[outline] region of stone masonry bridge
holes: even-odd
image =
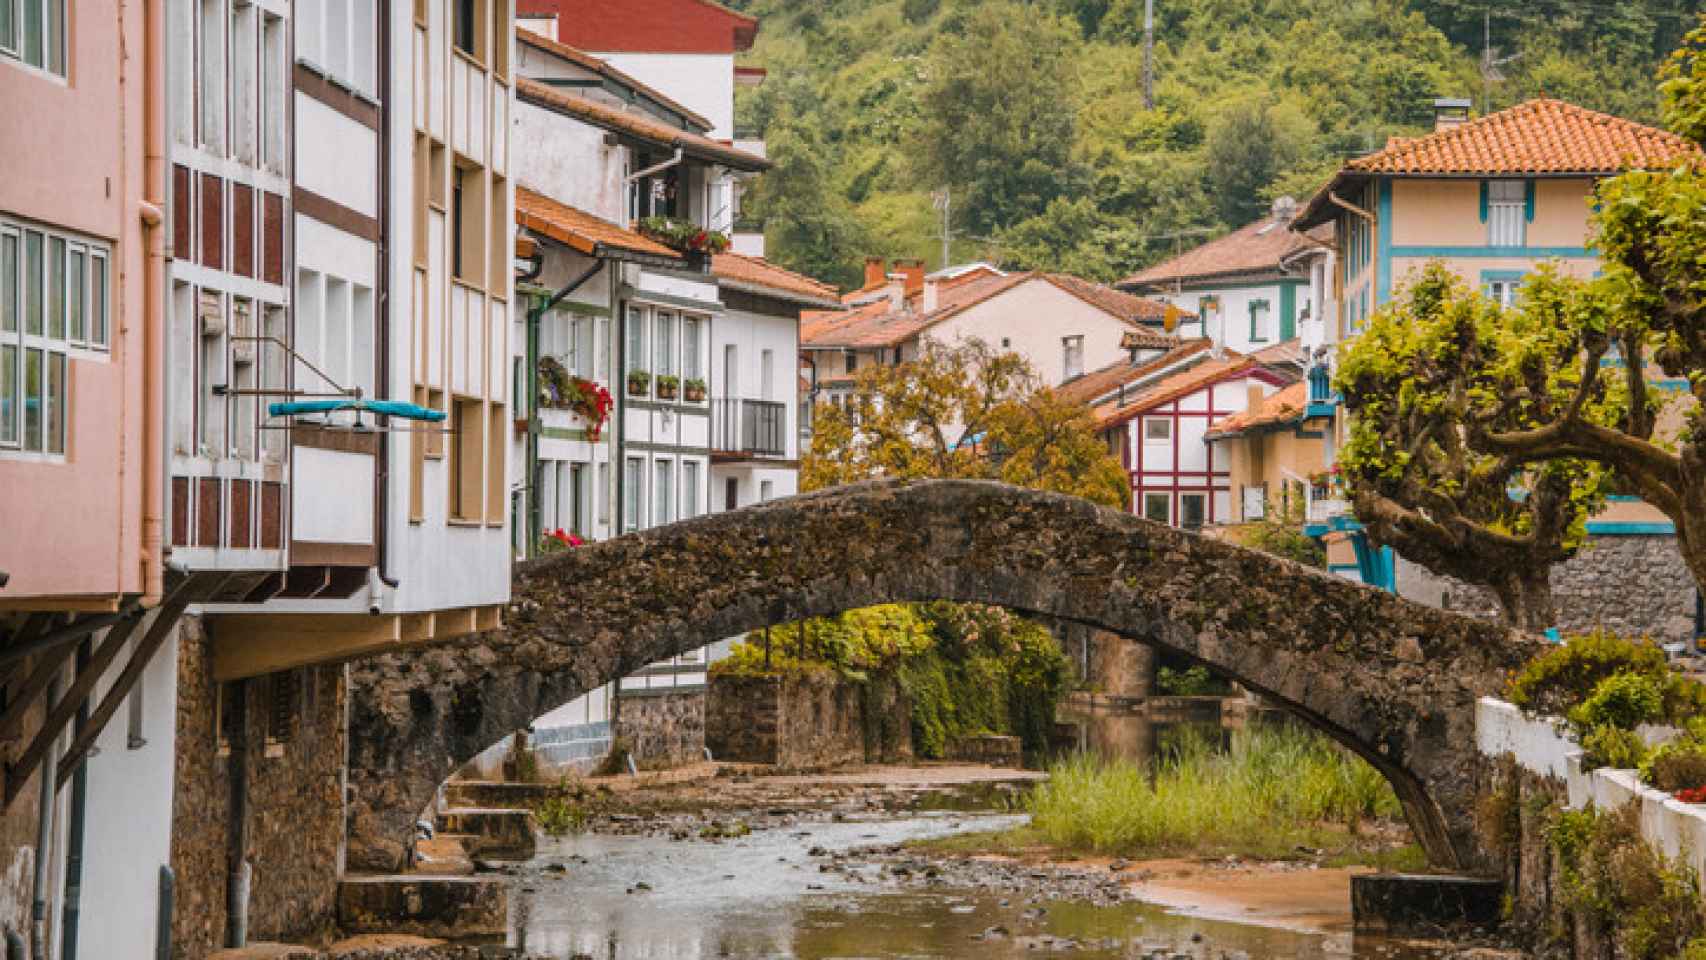
[[[1070,497],[973,480],[860,484],[698,518],[591,545],[520,565],[504,627],[449,645],[374,658],[352,666],[348,865],[356,870],[395,870],[403,859],[413,823],[443,781],[481,750],[561,704],[654,661],[763,626],[882,603],[941,599],[989,604],[1112,632],[1193,659],[1276,701],[1370,762],[1392,782],[1419,843],[1437,866],[1467,868],[1482,860],[1472,827],[1474,702],[1535,651],[1535,641],[1488,623],[1414,604],[1269,555],[1162,526]]]

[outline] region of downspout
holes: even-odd
[[[79,763],[72,777],[69,817],[66,839],[65,885],[63,898],[60,960],[74,960],[77,956],[85,839],[87,792],[87,763]],[[83,697],[73,720],[73,734],[81,734],[89,719],[88,697]],[[91,654],[90,640],[86,637],[76,654],[78,676],[86,670]]]
[[[659,163],[647,168],[628,174],[625,178],[625,183],[630,184],[636,181],[680,164],[684,158],[684,149],[677,147],[671,159]]]
[[[540,528],[541,512],[537,494],[540,488],[538,442],[540,426],[538,420],[538,366],[540,325],[544,315],[590,280],[605,267],[606,259],[596,250],[593,264],[579,276],[528,312],[527,323],[526,360],[527,392],[526,400],[528,416],[526,453],[527,498],[528,510],[526,551],[530,557],[543,534]]]
[[[162,0],[144,0],[143,58],[144,88],[143,132],[144,150],[144,197],[137,210],[144,227],[145,262],[142,302],[144,426],[143,433],[141,559],[143,571],[143,607],[158,606],[164,593],[163,494],[165,464],[164,397],[164,278],[165,268],[164,187],[165,183],[163,66],[162,45],[165,32]]]
[[[611,381],[617,400],[614,411],[616,423],[612,432],[611,469],[614,491],[610,513],[612,538],[622,535],[625,527],[623,512],[625,508],[624,494],[625,460],[624,454],[626,407],[628,400],[626,385],[626,351],[625,318],[618,292],[621,279],[619,267],[613,265],[610,285],[612,319],[611,337],[615,353],[615,364],[611,372]],[[613,708],[618,697],[613,696],[609,699]],[[619,683],[612,687],[613,693],[619,692]],[[613,730],[615,718],[614,712],[612,718]]]
[[[378,312],[377,317],[377,343],[383,345],[377,350],[376,393],[381,397],[393,400],[391,375],[389,243],[392,233],[390,210],[390,166],[392,159],[389,148],[391,113],[390,78],[390,0],[380,0],[378,7],[378,92],[380,104],[379,151],[377,195],[380,229],[377,257]],[[400,582],[388,575],[388,550],[390,465],[391,432],[381,432],[377,446],[374,534],[376,550],[376,577],[385,587],[395,590]],[[370,609],[378,610],[382,600],[379,590],[370,589]]]
[[[47,942],[47,894],[51,867],[57,785],[57,756],[58,744],[56,738],[39,770],[38,823],[32,903],[32,923],[31,950],[33,960],[47,960],[48,953]],[[56,704],[63,693],[62,672],[55,674],[49,685],[45,703]]]

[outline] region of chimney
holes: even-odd
[[[922,293],[924,286],[924,261],[920,259],[897,259],[894,264],[896,271],[905,277],[905,296],[910,297]]]
[[[1272,215],[1275,221],[1284,224],[1289,224],[1296,214],[1297,202],[1292,196],[1279,196],[1272,202]]]
[[[941,279],[927,276],[923,281],[923,289],[921,307],[921,312],[930,313],[938,308],[941,283]]]
[[[881,285],[884,281],[886,276],[885,261],[883,257],[866,256],[865,260],[864,283],[864,288],[874,288]]]
[[[904,275],[899,273],[892,273],[886,276],[886,284],[883,289],[883,293],[889,302],[891,310],[896,312],[903,311],[906,306],[906,284]]]
[[[1472,105],[1472,100],[1460,98],[1440,98],[1433,101],[1433,107],[1436,132],[1452,129],[1468,122]]]

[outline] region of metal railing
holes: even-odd
[[[725,453],[741,453],[773,457],[786,457],[787,406],[784,402],[726,398],[713,400],[713,451]]]

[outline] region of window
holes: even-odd
[[[50,454],[64,454],[66,447],[70,361],[73,351],[103,350],[108,346],[107,289],[107,251],[71,237],[30,230],[0,220],[0,446]]]
[[[642,458],[630,457],[624,463],[622,500],[623,504],[622,527],[625,532],[640,530],[643,502],[644,465]]]
[[[845,363],[845,374],[853,374],[857,368],[857,356],[855,352],[849,350],[844,353]]]
[[[652,372],[658,377],[671,376],[675,375],[675,315],[661,311],[656,314],[655,327],[655,364]]]
[[[1252,300],[1249,305],[1249,339],[1253,342],[1261,342],[1269,339],[1271,310],[1269,301],[1264,299]]]
[[[1524,246],[1525,234],[1528,185],[1522,180],[1498,180],[1488,182],[1486,218],[1488,225],[1488,243],[1493,246]]]
[[[768,502],[774,498],[774,482],[770,480],[760,480],[759,502]]]
[[[0,0],[0,57],[11,58],[61,77],[65,76],[65,38],[66,0]]]
[[[449,468],[450,490],[450,518],[467,522],[480,520],[483,514],[482,483],[486,420],[480,400],[474,399],[454,398],[451,413],[452,431]]]
[[[760,379],[760,398],[766,400],[772,400],[775,392],[773,382],[775,378],[774,350],[764,348],[761,352]]]
[[[682,463],[682,498],[680,515],[683,520],[700,515],[700,462],[685,459]]]
[[[1257,521],[1265,518],[1266,489],[1264,485],[1245,485],[1242,489],[1242,516],[1245,521]]]
[[[478,25],[477,10],[478,0],[452,0],[454,21],[454,44],[456,48],[471,57],[478,58]]]
[[[1143,421],[1143,439],[1146,444],[1169,443],[1172,438],[1172,419],[1167,417],[1145,417]]]
[[[610,502],[609,491],[610,471],[608,462],[600,462],[597,466],[597,488],[595,492],[597,508],[597,520],[600,525],[607,525],[610,521]]]
[[[1063,353],[1063,370],[1062,377],[1063,381],[1072,379],[1083,374],[1084,352],[1084,339],[1083,335],[1062,337]]]
[[[1171,524],[1171,495],[1167,493],[1152,493],[1144,494],[1143,501],[1143,517],[1148,520],[1164,524]]]
[[[1206,505],[1207,495],[1202,493],[1185,493],[1180,495],[1180,524],[1183,528],[1193,530],[1201,528],[1206,520]]]
[[[625,368],[627,372],[643,371],[647,370],[646,341],[646,315],[643,307],[631,306],[627,310],[625,358]]]
[[[568,464],[568,482],[566,486],[567,501],[559,515],[559,526],[565,525],[562,518],[566,516],[566,525],[571,532],[584,537],[589,533],[585,520],[586,486],[587,465],[582,463]]]
[[[1484,286],[1487,297],[1503,307],[1513,307],[1521,286],[1521,279],[1507,278],[1489,279]]]
[[[737,478],[731,477],[726,479],[725,488],[725,510],[735,510],[738,506],[738,499],[739,483]]]
[[[453,185],[451,219],[452,275],[459,278],[463,276],[465,259],[464,186],[465,171],[459,166],[452,169],[452,179]]]
[[[673,512],[675,505],[673,461],[659,459],[654,463],[653,525],[660,525],[668,523],[674,519]]]
[[[215,155],[224,155],[225,98],[227,86],[225,52],[227,48],[225,25],[228,4],[223,0],[201,0],[199,5],[200,21],[198,30],[200,45],[198,60],[200,67],[196,101],[199,106],[199,142]]]
[[[682,369],[681,374],[684,381],[699,380],[704,379],[702,356],[701,335],[702,321],[698,318],[684,316],[682,320]]]

